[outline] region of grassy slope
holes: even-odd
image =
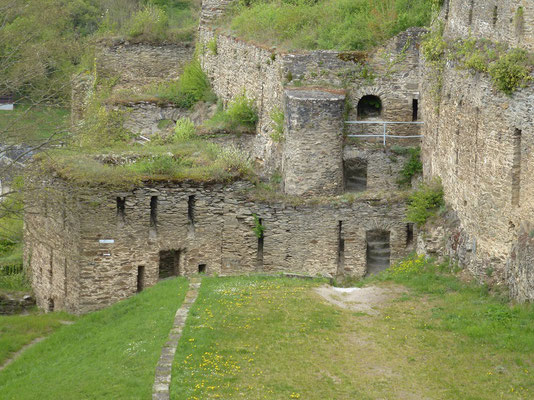
[[[362,0],[320,0],[316,1],[302,0],[252,0],[249,7],[241,2],[222,23],[243,38],[276,46],[283,50],[308,49],[366,50],[413,26],[426,26],[430,24],[433,5],[440,0],[382,0],[378,1]]]
[[[59,322],[73,320],[74,317],[64,313],[50,313],[48,314],[36,314],[8,316],[0,316],[0,364],[2,364],[15,352],[36,338],[47,336],[63,325]]]
[[[0,111],[0,132],[2,135],[2,143],[25,143],[31,145],[38,144],[50,138],[55,134],[54,139],[60,139],[60,134],[56,133],[68,128],[70,110],[62,108],[36,107],[30,108],[23,106],[18,106],[14,111]]]
[[[171,394],[174,399],[244,398],[253,399],[375,399],[379,398],[432,399],[526,399],[534,396],[534,334],[533,330],[534,310],[524,306],[511,308],[488,295],[483,289],[464,285],[454,278],[431,272],[389,277],[385,280],[401,282],[413,289],[410,293],[385,306],[380,316],[375,317],[336,308],[325,303],[308,289],[312,284],[299,281],[250,278],[206,279],[188,322],[175,359]],[[392,282],[376,282],[387,286]]]
[[[19,359],[0,374],[0,392],[3,399],[150,399],[156,364],[163,345],[167,339],[175,313],[185,294],[187,285],[186,280],[181,278],[162,282],[155,287],[148,289],[140,294],[104,310],[84,316],[74,325],[63,327],[43,342],[30,349]]]

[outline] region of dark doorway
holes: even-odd
[[[54,300],[55,299],[50,298],[48,301],[48,311],[50,312],[54,312],[55,307]]]
[[[374,230],[366,232],[367,250],[367,275],[372,275],[380,272],[386,269],[390,266],[390,232],[383,230]]]
[[[144,283],[145,267],[143,266],[138,266],[137,277],[137,291],[138,293],[142,291],[144,288]]]
[[[201,274],[205,274],[207,269],[206,264],[199,264],[198,269],[198,273]]]
[[[362,97],[359,102],[357,107],[357,111],[358,119],[361,120],[380,117],[382,113],[382,102],[380,98],[376,96],[372,95],[367,95]]]
[[[413,245],[414,239],[414,224],[412,223],[408,223],[407,226],[407,236],[406,247],[409,247]]]
[[[178,250],[168,250],[164,251],[160,251],[159,256],[159,279],[165,279],[174,276],[179,276],[181,271],[180,270],[180,258],[181,252]]]
[[[359,158],[344,161],[344,169],[345,191],[350,192],[359,192],[367,190],[367,170],[368,166],[367,161]]]

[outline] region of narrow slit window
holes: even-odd
[[[262,231],[257,240],[257,262],[258,268],[259,268],[263,267],[264,253],[264,235],[263,231]],[[263,226],[263,219],[259,218],[258,222],[260,226]]]
[[[474,0],[471,0],[470,5],[470,7],[468,15],[468,24],[471,25],[473,21],[474,7]]]
[[[498,19],[498,6],[494,6],[493,13],[493,26],[496,26]]]
[[[151,197],[150,206],[150,226],[154,228],[157,226],[157,214],[158,198],[157,196],[153,196]]]
[[[419,118],[418,112],[419,113],[418,107],[419,107],[418,103],[418,99],[413,99],[412,104],[412,121],[417,121]]]
[[[118,220],[124,221],[125,217],[125,198],[117,197],[116,199],[117,217],[120,219]]]
[[[345,244],[343,228],[343,222],[339,220],[338,225],[338,248],[337,261],[338,275],[343,275],[344,271],[345,256],[344,255],[345,248]]]
[[[191,195],[188,199],[188,220],[190,225],[194,227],[195,221],[195,211],[196,197],[195,195]]]

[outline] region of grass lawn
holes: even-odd
[[[490,296],[484,288],[461,283],[458,279],[442,272],[435,265],[420,260],[405,263],[393,273],[388,273],[369,282],[381,286],[404,284],[410,289],[407,293],[381,306],[380,315],[374,316],[342,309],[327,303],[311,289],[318,283],[282,279],[242,278],[205,279],[198,299],[192,310],[175,358],[171,391],[172,399],[449,399],[532,399],[534,393],[534,309],[527,306],[509,307],[505,302]]]
[[[62,326],[61,321],[69,321],[76,318],[66,313],[58,313],[40,314],[36,314],[7,316],[0,316],[0,365],[4,363],[11,355],[36,338],[46,337]]]
[[[140,399],[150,399],[155,369],[163,345],[166,341],[177,309],[185,296],[187,283],[184,278],[165,281],[131,298],[116,304],[104,310],[81,317],[74,325],[62,327],[47,339],[26,351],[20,358],[0,373],[0,391],[2,399]]]
[[[2,143],[16,144],[23,143],[30,145],[34,145],[40,143],[54,135],[54,139],[59,139],[61,136],[60,132],[68,128],[69,124],[70,110],[65,108],[47,107],[42,106],[36,107],[30,107],[23,105],[18,105],[14,111],[0,111],[0,131],[2,138]]]

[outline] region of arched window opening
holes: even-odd
[[[362,97],[359,102],[357,108],[358,119],[361,120],[380,117],[382,113],[382,103],[380,98],[376,96],[371,95],[367,95]]]

